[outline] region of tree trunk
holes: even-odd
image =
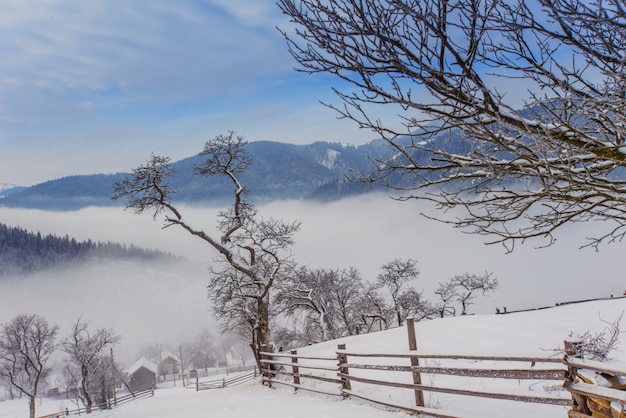
[[[258,317],[257,332],[257,348],[258,352],[262,351],[273,352],[273,347],[270,342],[269,321],[269,302],[266,295],[266,298],[257,298],[257,313]]]
[[[35,418],[36,412],[36,396],[34,395],[29,395],[29,417],[31,418]]]
[[[261,356],[260,352],[264,351],[267,352],[274,352],[273,347],[270,342],[269,325],[269,302],[263,298],[257,298],[257,323],[256,328],[253,332],[253,343],[251,344],[259,370],[263,370],[263,366],[261,363]],[[269,369],[273,369],[273,365],[269,365]]]
[[[88,371],[84,365],[82,368],[82,377],[81,388],[85,399],[85,403],[86,413],[89,414],[92,412],[92,404],[93,402],[91,397],[88,391],[87,385],[88,377]]]
[[[257,365],[258,370],[261,371],[263,369],[259,352],[258,352],[254,342],[253,341],[250,345],[251,350],[252,350],[255,361]]]
[[[324,312],[320,312],[319,315],[320,326],[322,327],[322,340],[327,342],[330,338],[329,331],[329,326],[328,326],[326,314]]]

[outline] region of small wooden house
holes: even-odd
[[[140,391],[157,387],[156,386],[156,379],[158,371],[158,367],[154,362],[142,357],[128,369],[129,381],[130,388],[134,391]]]
[[[176,374],[180,372],[180,361],[177,356],[170,352],[166,350],[161,353],[160,360],[158,367],[159,374],[163,376],[170,374]]]

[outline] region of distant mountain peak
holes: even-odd
[[[240,179],[249,191],[249,198],[254,202],[267,202],[272,200],[309,198],[327,200],[335,200],[353,193],[353,186],[345,183],[344,172],[349,169],[364,171],[369,169],[368,155],[374,151],[366,144],[359,146],[346,146],[340,143],[320,142],[304,145],[300,145],[271,141],[252,141],[246,146],[254,164]],[[129,167],[129,173],[77,175],[46,181],[10,194],[0,195],[0,206],[32,208],[47,210],[74,210],[89,206],[118,206],[126,202],[111,200],[114,183],[128,177],[133,167]],[[170,186],[176,190],[175,198],[177,202],[222,204],[231,200],[233,186],[225,179],[214,177],[208,178],[194,174],[194,166],[201,162],[204,156],[198,154],[172,163],[175,173],[170,180]]]
[[[3,182],[0,182],[0,198],[7,196],[13,193],[16,193],[25,189],[27,188],[23,186],[19,186],[15,184]]]
[[[0,183],[0,193],[5,192],[3,191],[8,190],[19,186],[16,185],[11,183],[1,182]]]

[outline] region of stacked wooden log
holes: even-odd
[[[618,402],[591,396],[587,398],[586,404],[593,418],[626,418],[626,412],[624,409],[624,405]],[[583,382],[609,388],[621,390],[626,390],[626,377],[622,376],[613,376],[606,374],[583,369],[578,371],[578,376]]]

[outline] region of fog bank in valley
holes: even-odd
[[[534,249],[539,242],[527,242],[508,255],[500,245],[485,246],[484,239],[421,217],[419,203],[394,201],[382,195],[369,195],[326,204],[298,201],[275,202],[258,207],[262,216],[302,221],[301,231],[297,235],[293,254],[297,262],[314,267],[338,268],[356,266],[367,280],[374,280],[382,265],[396,258],[413,258],[418,260],[421,274],[415,285],[429,296],[435,286],[455,274],[492,271],[500,281],[500,287],[494,296],[479,298],[470,311],[477,313],[493,313],[497,307],[506,307],[510,310],[546,306],[563,301],[623,294],[625,289],[621,275],[622,244],[604,245],[598,253],[591,249],[577,249],[600,225],[592,223],[569,226],[559,233],[557,243],[550,248]],[[68,235],[78,240],[111,241],[162,250],[188,257],[188,262],[167,266],[96,260],[82,267],[43,273],[23,278],[8,278],[0,281],[0,322],[6,322],[19,313],[40,313],[61,326],[62,336],[79,314],[93,322],[94,326],[112,327],[123,337],[118,349],[128,362],[141,346],[157,342],[175,344],[191,339],[212,322],[206,295],[207,269],[217,254],[200,240],[174,228],[161,229],[162,222],[153,220],[150,214],[138,216],[118,208],[89,208],[74,212],[48,212],[19,209],[0,208],[1,222],[44,234]],[[185,207],[182,213],[187,221],[210,232],[215,231],[216,208]]]
[[[0,280],[0,322],[6,322],[19,313],[36,313],[44,316],[51,322],[60,326],[60,338],[68,335],[72,324],[80,316],[91,323],[93,329],[101,327],[111,328],[123,338],[115,348],[117,359],[129,366],[143,348],[157,344],[167,344],[175,347],[185,341],[190,341],[205,328],[213,328],[213,322],[208,310],[206,294],[206,280],[189,264],[179,264],[179,271],[173,270],[174,265],[152,267],[146,264],[124,261],[94,260],[82,265],[36,273],[29,276]]]

